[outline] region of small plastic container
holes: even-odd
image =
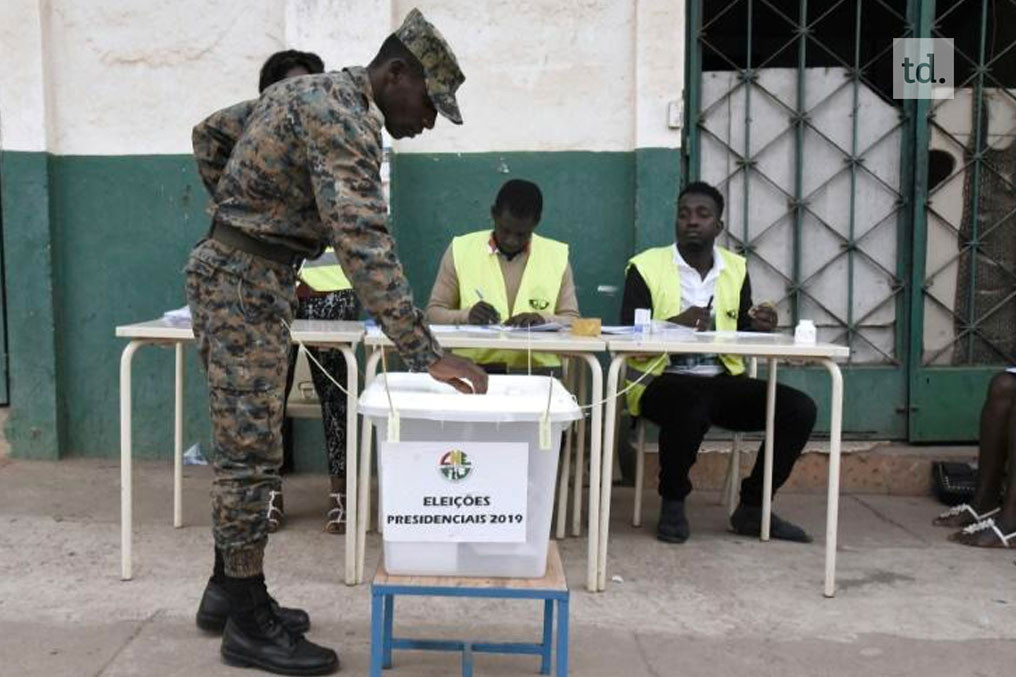
[[[386,571],[392,574],[535,578],[545,575],[550,527],[562,433],[571,421],[581,418],[581,411],[573,398],[559,381],[545,376],[490,375],[487,395],[464,395],[422,373],[388,373],[387,381],[393,403],[399,415],[400,441],[485,442],[524,442],[528,444],[528,486],[518,488],[527,491],[526,542],[514,543],[429,542],[394,542],[385,540],[383,544]],[[359,411],[371,420],[379,440],[386,440],[389,406],[384,377],[379,375],[366,387],[359,400]],[[540,449],[540,422],[547,408],[549,387],[550,449]],[[385,463],[379,458],[379,475],[384,479]]]
[[[795,329],[794,338],[795,343],[804,344],[815,344],[817,340],[817,328],[812,320],[801,319]]]
[[[644,336],[652,332],[652,318],[650,309],[642,308],[637,308],[634,313],[634,320],[635,334]]]

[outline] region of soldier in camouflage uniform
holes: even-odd
[[[462,124],[454,94],[464,77],[449,46],[418,10],[413,10],[368,66],[286,80],[267,89],[252,110],[213,190],[214,216],[209,236],[194,248],[186,268],[187,291],[198,349],[207,370],[214,443],[213,532],[222,561],[230,607],[220,650],[227,662],[291,674],[326,674],[339,666],[335,652],[308,642],[294,626],[302,612],[281,609],[267,593],[261,564],[268,531],[264,509],[268,490],[275,484],[282,453],[281,434],[290,324],[294,315],[296,270],[304,257],[315,257],[330,243],[366,310],[376,318],[411,370],[423,370],[464,392],[486,392],[486,375],[472,363],[443,352],[412,303],[412,295],[388,232],[380,177],[382,125],[396,138],[411,137],[433,127],[438,112],[455,123]],[[202,122],[194,130],[195,156],[208,158],[209,126]],[[203,177],[215,167],[201,167]]]

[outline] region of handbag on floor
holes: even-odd
[[[977,478],[977,469],[966,462],[932,462],[932,473],[933,491],[938,500],[947,505],[951,506],[970,501],[974,495]]]

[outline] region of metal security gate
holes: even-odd
[[[727,245],[746,254],[755,299],[776,302],[784,329],[804,318],[815,320],[822,341],[845,342],[853,351],[847,374],[846,430],[858,436],[899,437],[906,436],[907,378],[907,283],[910,253],[907,224],[911,214],[906,196],[912,120],[891,96],[891,38],[906,35],[908,23],[906,3],[877,0],[812,1],[804,0],[694,0],[689,4],[688,159],[687,176],[715,184],[727,197]],[[804,369],[795,377],[817,394],[823,374]]]
[[[917,207],[914,231],[913,339],[910,352],[912,412],[909,429],[911,440],[961,440],[976,437],[978,414],[989,378],[1012,362],[1016,346],[1016,27],[1016,3],[1012,0],[941,0],[923,3],[917,21],[921,34],[954,39],[955,98],[917,102],[917,167],[914,196]]]
[[[747,255],[755,299],[777,302],[784,329],[802,318],[815,319],[821,339],[847,343],[853,352],[845,374],[848,402],[844,429],[855,435],[934,441],[973,439],[986,381],[1016,353],[1016,29],[1016,0],[925,0],[689,0],[688,9],[686,178],[708,180],[726,195],[727,245]],[[956,94],[953,100],[907,101],[892,99],[894,37],[954,37]],[[803,384],[825,377],[804,369],[788,378]]]

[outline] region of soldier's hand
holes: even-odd
[[[768,302],[764,302],[750,309],[748,313],[752,330],[760,332],[771,332],[776,329],[778,322],[778,313],[775,307]]]
[[[470,360],[448,353],[430,365],[427,370],[433,379],[449,384],[461,392],[467,394],[482,394],[487,392],[487,374],[479,367]]]
[[[708,308],[699,306],[694,306],[681,313],[668,319],[668,322],[692,328],[698,331],[708,330],[711,322],[710,312]]]
[[[485,301],[480,301],[471,307],[468,317],[469,324],[482,325],[497,324],[500,320],[500,314],[493,306]]]
[[[526,312],[515,315],[505,321],[505,326],[524,327],[537,326],[545,323],[543,316],[536,312]]]

